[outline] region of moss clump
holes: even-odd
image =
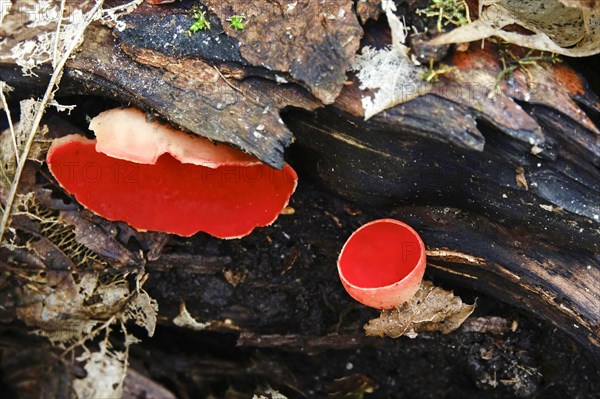
[[[192,24],[188,30],[188,34],[191,35],[196,33],[201,30],[211,30],[211,25],[207,18],[206,12],[199,9],[193,9],[192,16],[194,20],[193,24]]]
[[[424,9],[417,9],[415,14],[431,18],[437,18],[437,27],[440,32],[444,30],[443,28],[448,25],[463,26],[470,22],[470,18],[468,8],[466,4],[463,0],[431,0],[431,1],[428,7]]]
[[[245,21],[246,17],[241,15],[233,15],[232,17],[227,20],[230,22],[230,27],[236,30],[243,30],[245,27],[244,19]]]

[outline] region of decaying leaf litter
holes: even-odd
[[[447,291],[435,286],[430,281],[423,281],[419,290],[411,300],[396,309],[385,311],[376,319],[370,320],[364,327],[366,334],[370,336],[375,336],[397,338],[404,335],[413,338],[417,337],[419,332],[426,332],[439,331],[443,333],[450,333],[460,326],[475,309],[475,305],[465,305],[460,298]]]
[[[45,326],[36,325],[40,311],[39,307],[24,308],[23,313],[17,316],[23,321],[31,320],[32,325],[42,328],[42,333],[59,338],[53,341],[71,351],[77,345],[83,346],[86,340],[97,334],[104,333],[107,339],[112,323],[119,323],[124,331],[127,319],[134,320],[147,328],[150,336],[156,322],[156,305],[141,288],[144,280],[143,263],[135,254],[130,254],[124,263],[136,268],[133,272],[129,271],[120,275],[112,276],[114,280],[109,283],[102,281],[95,271],[83,270],[77,274],[77,282],[69,276],[80,267],[90,265],[72,264],[65,270],[48,273],[44,276],[25,277],[26,287],[41,298],[59,298],[52,300],[59,304],[63,295],[76,302],[65,302],[78,327],[82,331],[75,331],[74,337],[65,342],[63,330],[52,331],[54,319],[50,318],[49,324]],[[81,220],[77,221],[76,213],[61,211],[58,216],[51,214],[44,219],[38,215],[40,207],[35,196],[19,197],[16,183],[26,171],[26,160],[31,158],[38,159],[43,152],[45,138],[37,136],[44,108],[53,101],[54,89],[60,80],[61,70],[71,53],[80,43],[83,31],[94,18],[107,18],[115,15],[114,11],[108,13],[101,11],[101,2],[97,2],[87,14],[81,13],[86,18],[77,26],[58,24],[57,31],[65,30],[64,36],[56,35],[54,41],[50,35],[39,43],[53,46],[44,51],[38,47],[33,54],[28,46],[19,47],[13,55],[18,58],[34,57],[21,64],[25,73],[32,73],[36,65],[29,63],[31,59],[52,63],[55,71],[50,85],[43,100],[39,102],[32,100],[23,103],[21,122],[10,135],[2,134],[3,144],[3,150],[12,146],[12,151],[3,151],[3,155],[9,154],[6,172],[7,177],[13,177],[11,188],[9,192],[2,230],[8,225],[11,203],[15,201],[15,217],[32,215],[33,222],[40,225],[33,228],[34,232],[39,235],[43,230],[44,223],[49,224],[71,226],[75,236],[66,240],[85,241],[81,232],[87,224]],[[118,389],[108,392],[98,391],[98,383],[111,381],[121,388],[127,362],[126,353],[112,350],[107,340],[99,346],[99,352],[87,352],[79,357],[87,362],[86,370],[90,373],[101,375],[100,379],[90,382],[83,380],[74,388],[80,395],[119,394]],[[395,39],[403,27],[400,21],[393,17],[393,3],[383,1],[384,10],[388,15],[392,29],[394,41],[391,52],[395,52],[396,61],[392,62],[390,68],[396,68],[398,62],[404,63],[410,61],[405,50],[397,53],[403,44]],[[8,244],[16,254],[20,250],[39,252],[39,247],[57,246],[59,252],[63,252],[59,245],[64,245],[63,241],[56,243],[47,238],[41,238],[37,243],[17,243],[13,234]],[[365,102],[365,116],[369,117],[398,103],[389,101],[397,94],[392,93],[376,108],[377,94],[371,103]],[[44,285],[50,285],[49,281],[65,282],[66,292],[44,291]],[[83,322],[95,311],[100,311],[104,317],[111,315],[106,322]],[[101,300],[95,304],[95,310],[86,309],[84,303],[92,296],[100,296]],[[99,253],[101,248],[105,248],[105,243],[95,243],[90,238],[85,245]],[[337,95],[334,89],[325,91],[321,100],[331,102]],[[380,89],[377,93],[382,95],[383,86],[366,86],[371,89]],[[132,287],[126,283],[130,275],[136,280]],[[129,11],[141,2],[132,2],[125,9]],[[36,263],[44,265],[47,260],[39,256]],[[48,307],[42,310],[52,315],[56,311]],[[15,222],[10,233],[14,233],[14,225],[26,231],[28,227],[21,227]],[[417,79],[418,73],[411,72],[411,79]],[[56,315],[58,321],[64,312],[59,310]],[[70,332],[73,325],[67,323],[66,326]],[[436,317],[432,317],[422,322],[430,322]],[[28,255],[23,254],[23,259],[29,261]],[[33,187],[25,185],[25,192]],[[77,319],[80,313],[85,316],[81,319]],[[407,57],[399,62],[397,57]],[[102,226],[92,225],[92,230]],[[289,66],[283,66],[279,69],[285,70]],[[387,335],[401,335],[394,332]],[[36,154],[36,144],[40,149]],[[71,254],[66,254],[67,261]],[[27,119],[22,116],[30,114]],[[16,148],[22,152],[14,152]],[[414,312],[418,315],[424,313]],[[25,224],[31,224],[28,220]]]
[[[22,288],[19,300],[27,303],[17,309],[15,316],[62,349],[63,358],[77,348],[77,360],[85,363],[89,377],[73,382],[73,390],[78,397],[121,396],[127,365],[128,346],[135,340],[127,332],[125,324],[131,320],[147,329],[148,335],[152,336],[156,325],[157,305],[141,288],[146,277],[143,271],[143,264],[137,263],[134,269],[122,271],[112,268],[93,251],[104,254],[111,249],[102,240],[103,235],[89,236],[96,226],[83,222],[77,212],[71,214],[40,205],[31,177],[26,173],[36,173],[31,168],[38,162],[44,145],[43,134],[48,128],[40,124],[47,107],[53,105],[62,111],[68,110],[53,100],[62,76],[65,64],[83,40],[85,29],[94,21],[115,22],[119,15],[133,10],[142,1],[134,1],[111,8],[103,8],[103,2],[84,2],[67,15],[64,0],[52,8],[54,18],[39,21],[43,14],[32,12],[31,27],[48,26],[49,30],[37,37],[37,42],[22,42],[12,48],[12,56],[22,68],[25,75],[35,76],[34,68],[44,64],[51,64],[53,72],[43,98],[22,100],[18,126],[13,127],[4,93],[6,86],[2,85],[3,106],[11,123],[9,132],[2,135],[3,142],[11,138],[13,148],[9,150],[3,145],[2,160],[2,173],[3,211],[0,234],[3,268],[19,280]],[[110,333],[117,325],[125,336],[125,349],[115,349],[109,340]],[[102,333],[105,339],[99,344],[99,352],[87,347],[88,342]],[[30,2],[31,7],[41,4]]]
[[[593,1],[554,0],[550,1],[534,0],[521,1],[513,0],[494,1],[479,1],[479,12],[480,18],[473,22],[436,38],[432,41],[434,44],[470,42],[494,36],[509,42],[528,48],[551,52],[573,57],[584,57],[600,53],[600,3]],[[525,29],[526,33],[505,29],[512,25],[517,25]]]

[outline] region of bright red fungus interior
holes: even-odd
[[[342,273],[347,281],[354,286],[365,288],[376,288],[393,284],[403,279],[417,266],[421,255],[421,244],[415,233],[402,225],[391,222],[383,221],[368,225],[356,231],[346,244],[339,262]]]
[[[138,229],[168,232],[184,236],[189,236],[202,231],[221,238],[235,238],[249,234],[255,227],[270,225],[287,204],[295,188],[297,177],[293,169],[287,163],[282,170],[275,170],[264,164],[220,166],[216,168],[181,163],[168,154],[161,155],[155,164],[140,164],[110,157],[95,150],[95,141],[74,135],[65,137],[50,149],[47,159],[51,172],[68,192],[74,194],[80,203],[94,212],[110,220],[123,221]]]

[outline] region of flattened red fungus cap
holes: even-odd
[[[420,286],[426,264],[425,245],[417,232],[405,223],[392,219],[379,219],[366,224],[355,231],[346,242],[338,259],[338,270],[340,278],[346,291],[355,299],[366,306],[382,309],[390,309],[398,307],[412,298]]]
[[[123,127],[108,120],[106,113],[92,124],[95,130],[102,130],[97,141],[78,135],[65,136],[53,142],[46,158],[50,171],[65,190],[76,197],[78,202],[93,212],[109,220],[122,221],[141,231],[150,230],[190,236],[198,232],[204,232],[220,238],[239,238],[251,233],[254,228],[270,225],[287,205],[297,185],[297,174],[287,163],[281,170],[276,170],[241,152],[225,145],[194,137],[155,122],[149,123],[136,110],[133,120]],[[125,116],[122,110],[118,110],[118,120]],[[149,129],[148,136],[144,135],[143,129]]]

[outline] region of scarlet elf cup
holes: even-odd
[[[418,290],[425,270],[426,262],[425,245],[416,231],[405,223],[394,219],[379,219],[366,224],[355,231],[346,242],[338,259],[338,270],[341,281],[348,294],[364,305],[380,309],[390,309],[398,307],[412,298]]]
[[[189,134],[163,123],[146,121],[146,113],[133,108],[106,110],[91,121],[90,127],[96,134],[95,141],[74,133],[53,141],[46,158],[50,171],[62,187],[76,198],[79,203],[93,212],[109,220],[125,222],[139,231],[158,231],[188,237],[201,231],[223,239],[240,238],[249,234],[256,228],[271,225],[287,205],[296,187],[298,178],[296,173],[287,163],[278,171],[262,163],[258,159],[226,145],[214,143],[205,138]]]

